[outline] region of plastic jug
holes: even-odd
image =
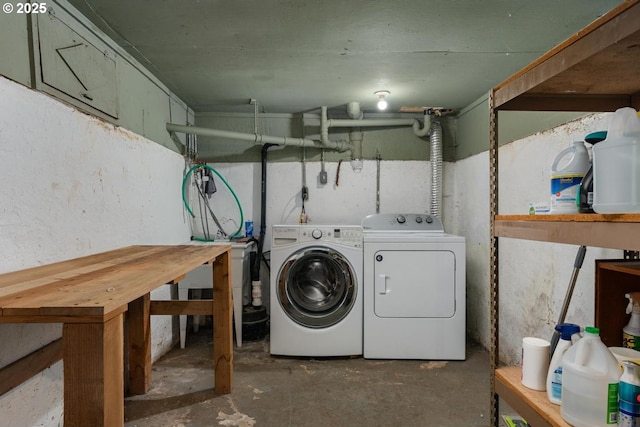
[[[613,115],[607,133],[606,139],[593,147],[593,179],[594,193],[593,210],[598,213],[629,213],[640,212],[640,118],[633,108],[626,107],[617,110]]]
[[[617,424],[618,406],[618,383],[620,372],[617,360],[600,339],[598,328],[586,327],[584,336],[567,350],[562,360],[563,367],[561,417],[575,427],[597,427]]]
[[[576,198],[580,184],[590,167],[590,163],[589,154],[585,146],[583,141],[574,141],[570,147],[559,153],[552,164],[551,171],[550,194],[551,192],[550,205],[550,210],[552,214],[571,214],[579,212],[576,203]]]
[[[565,353],[572,345],[572,336],[580,332],[580,328],[577,324],[564,323],[556,325],[555,329],[561,334],[552,356],[549,366],[546,382],[546,389],[548,398],[550,402],[559,405],[561,404],[562,378],[563,369],[562,364],[562,359]]]

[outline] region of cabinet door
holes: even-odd
[[[390,318],[448,318],[453,316],[456,310],[455,289],[458,284],[455,283],[455,254],[450,251],[426,250],[422,251],[382,250],[375,253],[374,258],[374,311],[376,316]]]
[[[113,50],[96,39],[90,41],[76,32],[56,15],[50,13],[37,15],[37,27],[39,62],[40,69],[38,87],[43,90],[58,97],[57,91],[112,117],[118,119],[118,95],[116,54]]]

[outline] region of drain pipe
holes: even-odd
[[[180,132],[188,134],[193,134],[202,136],[217,137],[242,140],[252,142],[259,145],[263,145],[267,144],[276,145],[304,147],[325,148],[340,151],[347,151],[352,149],[352,145],[346,141],[341,141],[335,142],[327,140],[326,142],[317,141],[306,138],[278,137],[259,134],[244,133],[224,130],[207,128],[183,125],[171,123],[166,123],[166,129],[170,132]]]
[[[358,120],[362,119],[364,115],[360,108],[360,103],[358,102],[349,102],[347,105],[347,112],[350,118],[353,119],[358,119]]]
[[[416,136],[423,137],[428,135],[430,131],[430,117],[425,110],[424,117],[424,122],[422,125],[419,120],[413,118],[409,119],[362,119],[363,115],[359,108],[358,102],[350,102],[347,106],[347,110],[352,119],[327,119],[327,106],[321,107],[321,141],[323,145],[331,143],[328,137],[328,129],[332,127],[350,127],[354,128],[363,127],[375,127],[412,126],[414,132]]]
[[[431,117],[432,113],[431,110],[426,110],[426,108],[423,112],[423,124],[421,129],[418,119],[414,121],[413,126],[414,133],[416,136],[423,137],[428,136],[431,131]]]
[[[256,243],[257,245],[257,251],[255,261],[251,266],[252,288],[252,306],[258,306],[262,305],[261,296],[260,268],[263,255],[263,249],[266,231],[266,204],[267,182],[267,153],[269,149],[278,144],[263,144],[261,152],[261,202],[260,225],[259,236]]]
[[[410,119],[358,119],[354,120],[348,119],[329,119],[327,122],[327,127],[380,127],[403,126],[413,126],[416,120],[412,118]]]
[[[172,123],[166,123],[166,129],[170,132],[179,132],[203,136],[227,138],[247,141],[262,145],[267,144],[289,146],[321,148],[325,148],[343,152],[353,150],[353,143],[346,141],[331,141],[328,136],[330,127],[349,127],[353,128],[372,127],[412,126],[415,134],[420,137],[428,135],[430,127],[427,119],[429,116],[425,114],[424,125],[418,119],[362,119],[363,115],[357,102],[352,102],[348,104],[350,116],[359,118],[351,119],[327,119],[327,106],[321,106],[321,118],[320,141],[304,138],[281,137],[271,136],[254,133],[254,134],[199,127],[183,125]]]
[[[353,147],[351,158],[351,165],[354,172],[359,173],[362,169],[362,158],[363,142],[364,136],[361,128],[352,128],[349,132],[349,140]],[[360,104],[357,102],[349,102],[347,105],[347,112],[350,118],[356,120],[361,120],[364,115],[360,108]]]

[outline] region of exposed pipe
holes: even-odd
[[[322,148],[327,148],[339,151],[347,151],[353,148],[348,141],[333,142],[328,140],[324,143],[306,138],[278,137],[259,134],[244,133],[224,130],[182,125],[171,123],[166,123],[166,129],[170,132],[181,132],[189,134],[194,134],[202,136],[218,137],[248,141],[256,144],[263,145],[268,144],[277,145]]]
[[[349,139],[353,146],[352,155],[352,159],[362,159],[362,145],[364,137],[362,132],[358,129],[355,129],[349,132]]]
[[[329,121],[327,118],[327,107],[322,105],[321,110],[321,116],[320,137],[320,141],[323,147],[329,147],[335,144],[345,145],[349,144],[349,149],[353,150],[353,146],[350,142],[342,141],[332,142],[329,138],[328,130],[330,126],[328,125]]]
[[[267,184],[267,151],[275,144],[263,144],[261,152],[261,202],[260,225],[259,236],[256,242],[257,246],[257,253],[255,261],[251,268],[251,276],[259,281],[260,273],[260,266],[263,255],[263,249],[266,231],[266,206]],[[254,284],[252,287],[252,295],[254,290],[258,284]]]
[[[358,120],[344,119],[328,119],[327,124],[328,128],[335,127],[378,127],[401,126],[413,126],[416,120],[412,118],[410,119],[362,119]]]
[[[421,129],[420,124],[418,120],[414,120],[413,127],[414,133],[416,136],[423,137],[428,135],[431,130],[431,114],[429,110],[424,110],[424,119],[423,124]]]
[[[350,117],[360,117],[353,119],[327,119],[327,106],[321,106],[321,118],[320,141],[304,138],[280,137],[264,135],[256,133],[246,133],[168,123],[166,125],[167,131],[205,136],[244,140],[261,145],[267,144],[289,146],[324,148],[340,151],[354,150],[353,144],[348,141],[330,141],[328,129],[332,127],[349,127],[353,128],[370,127],[412,126],[415,134],[420,137],[428,135],[430,127],[427,119],[429,116],[425,114],[425,119],[422,125],[418,119],[361,119],[363,115],[357,102],[352,102],[347,105]]]
[[[349,102],[347,105],[347,112],[350,118],[353,119],[362,119],[363,117],[363,113],[360,108],[360,103],[358,102]]]
[[[379,152],[377,152],[376,157],[376,164],[377,168],[376,179],[376,213],[380,213],[380,187],[381,165],[381,156]]]
[[[442,127],[438,119],[431,121],[430,144],[431,181],[431,192],[430,211],[431,215],[441,219],[442,191],[442,156]]]

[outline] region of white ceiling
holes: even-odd
[[[459,109],[468,105],[505,79],[621,2],[617,0],[68,0],[80,11],[135,57],[196,111],[229,112],[254,111],[248,100],[257,99],[261,111],[272,113],[296,113],[317,110],[320,106],[337,107],[352,101],[360,102],[364,110],[374,110],[377,90],[389,90],[389,111],[396,111],[402,106],[426,106]]]

